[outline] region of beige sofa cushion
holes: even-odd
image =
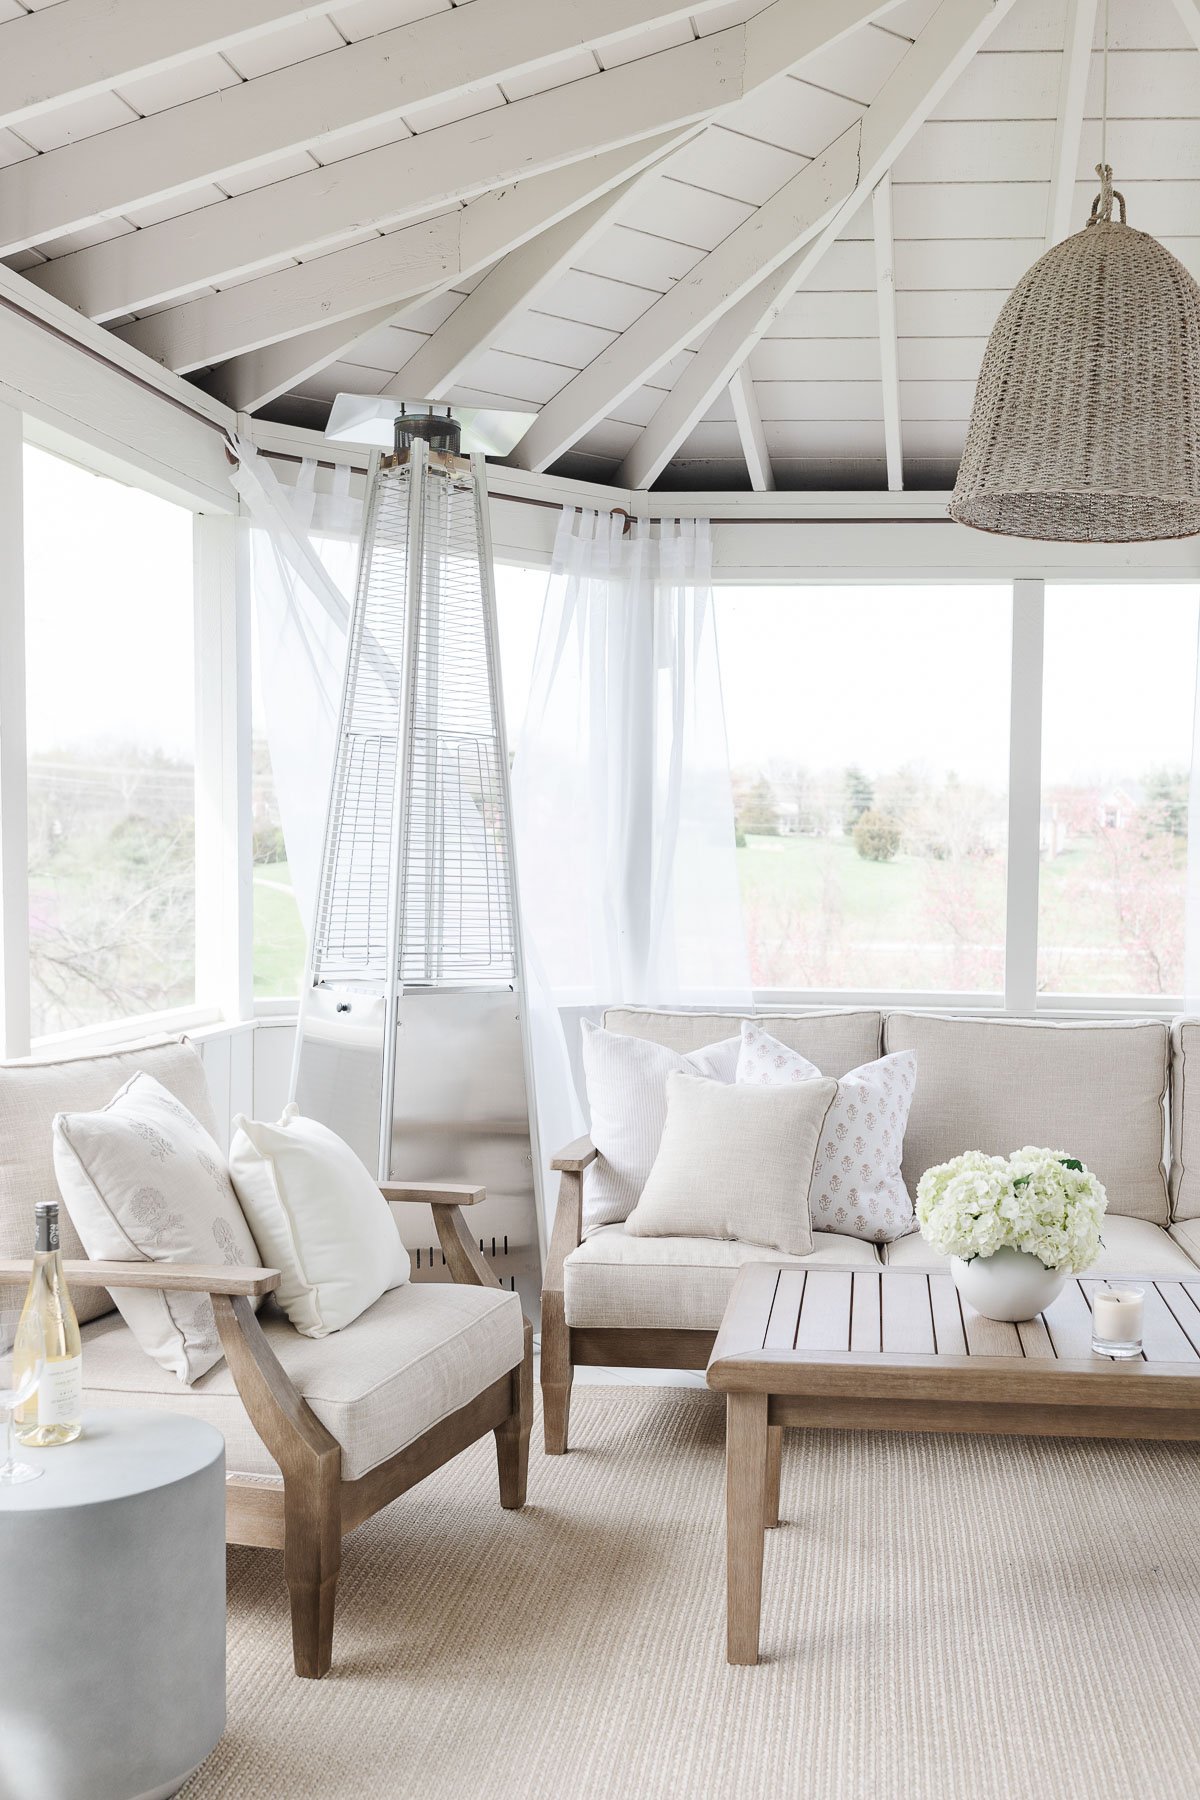
[[[1172,1154],[1170,1176],[1171,1217],[1176,1221],[1200,1218],[1200,1019],[1179,1019],[1172,1028],[1171,1087]]]
[[[422,1281],[390,1290],[347,1329],[318,1340],[301,1336],[271,1301],[265,1305],[260,1319],[273,1351],[316,1415],[343,1447],[343,1477],[356,1479],[431,1428],[521,1362],[524,1326],[519,1298],[509,1291]],[[120,1316],[115,1313],[91,1325],[83,1332],[84,1407],[143,1408],[154,1405],[213,1424],[226,1438],[226,1472],[279,1477],[280,1470],[253,1429],[225,1362],[186,1389],[143,1352]]]
[[[1028,1144],[1060,1149],[1081,1159],[1106,1186],[1109,1213],[1168,1223],[1167,1189],[1163,1167],[1164,1103],[1168,1076],[1169,1032],[1161,1022],[1069,1024],[972,1019],[894,1012],[884,1019],[885,1050],[915,1049],[917,1060],[916,1090],[906,1132],[903,1172],[911,1193],[925,1170],[969,1149],[1005,1155]]]
[[[696,1238],[652,1238],[631,1236],[622,1223],[598,1229],[567,1257],[564,1266],[564,1303],[567,1325],[578,1328],[679,1329],[714,1331],[719,1327],[738,1270],[747,1264],[764,1262],[798,1267],[825,1266],[879,1269],[880,1261],[874,1245],[835,1233],[815,1232],[811,1254],[799,1258],[752,1244]]]
[[[35,1202],[60,1199],[54,1168],[52,1122],[58,1112],[92,1111],[105,1106],[134,1074],[143,1069],[174,1094],[219,1142],[219,1133],[202,1062],[194,1047],[185,1040],[154,1038],[104,1053],[0,1064],[0,1257],[28,1256],[32,1252]],[[72,1297],[81,1324],[112,1310],[113,1302],[105,1289],[72,1287]],[[61,1244],[65,1259],[84,1259],[87,1255],[64,1206],[60,1213]],[[13,1289],[0,1288],[0,1303],[13,1304]]]
[[[1192,1245],[1147,1220],[1111,1214],[1103,1220],[1101,1256],[1086,1275],[1102,1277],[1117,1275],[1169,1276],[1176,1278],[1200,1277],[1200,1240]],[[947,1268],[950,1260],[932,1247],[917,1233],[886,1247],[887,1266],[927,1271]]]
[[[788,1047],[807,1057],[824,1076],[839,1077],[880,1055],[882,1014],[876,1009],[827,1009],[795,1014],[766,1013],[755,1015],[760,1023]],[[730,1013],[666,1011],[613,1007],[603,1015],[606,1030],[655,1042],[684,1055],[739,1033],[742,1015]]]

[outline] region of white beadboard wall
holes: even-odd
[[[250,1021],[231,1026],[224,1025],[196,1030],[188,1034],[201,1054],[221,1134],[222,1147],[228,1149],[232,1119],[241,1112],[258,1119],[278,1119],[287,1101],[295,1021],[283,1019]]]

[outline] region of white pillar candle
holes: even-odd
[[[1144,1300],[1142,1291],[1134,1288],[1101,1287],[1095,1291],[1093,1298],[1093,1326],[1095,1338],[1110,1342],[1137,1342],[1142,1338],[1144,1317]]]

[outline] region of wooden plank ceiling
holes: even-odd
[[[1009,288],[1045,247],[1084,223],[1100,141],[1104,0],[458,0],[0,0],[0,217],[0,252],[14,271],[239,408],[320,429],[336,392],[389,393],[540,410],[513,462],[587,478],[680,488],[942,488],[952,483],[985,340]],[[1200,0],[1109,0],[1109,154],[1131,215],[1200,276]]]

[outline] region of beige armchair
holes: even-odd
[[[65,1266],[82,1321],[85,1408],[162,1408],[205,1419],[223,1432],[226,1442],[228,1542],[281,1550],[290,1599],[295,1670],[301,1676],[321,1677],[329,1668],[342,1537],[490,1431],[495,1434],[502,1508],[520,1508],[525,1500],[532,1407],[532,1333],[516,1295],[504,1289],[475,1246],[460,1209],[483,1199],[482,1188],[404,1183],[382,1188],[392,1207],[429,1204],[451,1281],[418,1281],[390,1291],[349,1327],[320,1340],[301,1336],[270,1298],[281,1277],[269,1268],[87,1261],[64,1215]],[[212,1119],[199,1058],[191,1047],[178,1042],[56,1064],[0,1066],[0,1286],[27,1282],[30,1263],[14,1251],[28,1247],[35,1199],[55,1196],[49,1123],[55,1109],[103,1104],[136,1067],[147,1068],[206,1122]],[[149,1287],[211,1295],[225,1360],[188,1388],[146,1355],[110,1301],[107,1288]]]

